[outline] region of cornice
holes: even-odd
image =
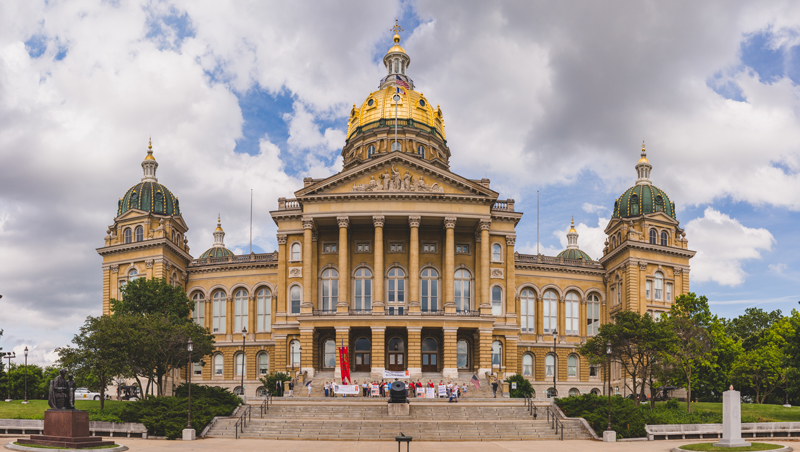
[[[177,246],[177,245],[167,238],[159,238],[157,239],[149,239],[138,242],[135,242],[124,244],[113,245],[96,249],[99,255],[104,256],[126,251],[146,249],[164,246],[174,252],[181,257],[182,257],[187,261],[182,265],[186,265],[193,259],[191,255]]]
[[[633,249],[670,255],[690,259],[695,256],[696,251],[669,246],[664,246],[655,244],[651,244],[648,242],[642,242],[630,240],[626,240],[619,246],[599,259],[598,260],[599,263],[603,264],[611,259],[628,250]]]
[[[541,263],[521,262],[517,261],[515,264],[515,269],[520,270],[540,270],[565,273],[600,276],[605,275],[606,271],[603,267],[596,268],[577,266]]]

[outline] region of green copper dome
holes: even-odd
[[[579,249],[566,249],[558,254],[557,257],[561,258],[570,259],[582,259],[586,261],[592,261],[592,259],[583,251]]]
[[[650,214],[656,212],[663,212],[674,219],[676,219],[674,202],[671,201],[665,192],[650,184],[639,184],[627,190],[619,197],[615,203],[613,215],[614,218],[624,218],[633,217]]]
[[[180,215],[179,201],[166,187],[156,182],[140,182],[129,189],[124,196],[118,203],[118,208],[117,217],[132,209],[136,209],[169,216],[174,215]]]
[[[217,246],[211,248],[206,251],[199,257],[200,259],[213,258],[221,258],[232,257],[236,255],[231,251],[226,248],[222,247],[215,247]]]

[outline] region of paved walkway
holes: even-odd
[[[118,438],[120,444],[128,446],[131,451],[167,452],[194,451],[232,451],[311,452],[393,452],[397,450],[397,442],[300,441],[282,441],[247,439],[234,440],[219,438],[204,439],[191,442],[156,440],[146,440],[130,438]],[[673,447],[702,441],[698,440],[681,440],[679,441],[645,441],[610,443],[595,441],[518,441],[492,442],[412,442],[410,450],[414,452],[451,452],[456,448],[461,452],[529,452],[533,450],[545,450],[549,452],[573,452],[577,450],[584,452],[669,452]],[[761,442],[784,444],[797,448],[795,441],[765,441]],[[5,444],[16,439],[6,437],[0,439],[0,443]],[[403,444],[402,452],[407,450]]]

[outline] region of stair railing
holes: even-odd
[[[269,403],[272,402],[272,395],[268,391],[261,404],[260,409],[260,415],[262,419],[264,415],[269,409]]]
[[[562,421],[558,418],[556,410],[550,407],[547,407],[547,417],[548,423],[555,431],[556,435],[559,435],[559,429],[561,433],[559,439],[563,441],[564,430],[564,426]]]
[[[238,439],[239,433],[243,433],[243,428],[245,428],[248,421],[251,420],[251,406],[246,406],[234,426],[235,428],[235,438]]]

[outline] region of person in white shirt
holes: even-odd
[[[310,381],[309,382],[307,385],[308,391],[308,397],[311,397],[312,387],[312,385]]]

